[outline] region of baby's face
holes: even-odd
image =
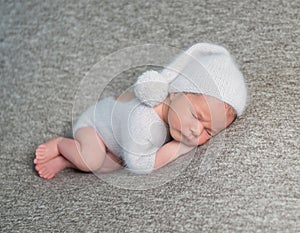
[[[235,113],[231,106],[213,97],[197,94],[189,94],[177,93],[170,95],[170,106],[168,114],[168,121],[171,135],[176,141],[180,141],[189,146],[202,145],[212,137],[228,126],[235,118]]]

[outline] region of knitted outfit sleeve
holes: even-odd
[[[138,174],[147,174],[151,173],[154,169],[156,153],[159,148],[156,148],[155,152],[153,152],[149,154],[142,155],[140,154],[136,154],[128,152],[125,152],[124,155],[126,167],[132,172]]]
[[[167,131],[163,125],[163,123],[158,121],[153,110],[151,108],[144,106],[140,106],[133,114],[131,118],[132,121],[129,123],[130,135],[130,140],[127,141],[126,145],[127,149],[124,152],[124,160],[127,167],[131,172],[139,174],[147,174],[151,173],[154,169],[155,161],[156,157],[156,153],[165,142],[167,133]]]

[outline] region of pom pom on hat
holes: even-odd
[[[147,105],[152,107],[160,103],[165,100],[166,97],[168,96],[169,84],[168,80],[162,76],[159,72],[151,70],[145,72],[140,76],[139,76],[135,84],[134,91],[137,98],[143,103]]]

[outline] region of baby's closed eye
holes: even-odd
[[[207,134],[211,137],[213,137],[213,134],[211,129],[206,128],[205,130]]]
[[[191,112],[193,117],[198,120],[198,117],[195,113]]]

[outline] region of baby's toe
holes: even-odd
[[[40,168],[40,166],[38,164],[35,166],[35,170],[39,172]]]
[[[36,151],[45,151],[46,147],[43,145],[41,145],[37,147]]]
[[[46,168],[42,167],[40,167],[38,171],[40,175],[44,175],[46,172]]]
[[[54,175],[53,173],[49,173],[44,177],[47,179],[51,179],[55,176]]]
[[[46,148],[45,144],[42,144],[38,146],[36,150],[45,150]]]

